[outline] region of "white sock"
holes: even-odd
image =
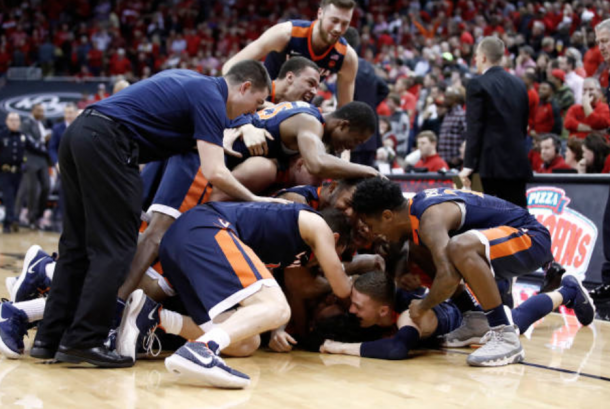
[[[164,277],[152,267],[149,267],[146,272],[146,275],[154,280],[156,280],[159,287],[168,297],[176,296],[176,293],[173,288],[172,288]]]
[[[160,326],[164,329],[166,333],[170,334],[179,335],[182,329],[183,325],[183,317],[178,313],[162,308],[160,311]]]
[[[55,262],[51,262],[47,264],[45,268],[45,272],[47,276],[51,281],[53,278],[55,267],[57,263]]]
[[[226,331],[219,327],[215,327],[209,331],[199,338],[196,341],[201,342],[207,343],[211,341],[215,342],[219,347],[219,351],[221,351],[225,348],[229,346],[231,342],[229,334]]]
[[[28,322],[32,322],[37,321],[42,319],[46,303],[46,298],[37,298],[37,299],[21,302],[15,303],[14,306],[19,309],[25,312],[28,317]]]

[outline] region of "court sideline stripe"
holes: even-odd
[[[520,364],[533,367],[559,372],[571,374],[575,374],[586,377],[599,380],[604,381],[610,382],[610,377],[600,376],[576,371],[562,368],[555,368],[544,365],[527,362],[520,362]],[[440,351],[457,354],[466,355],[471,354],[467,352],[458,351],[447,349],[440,349]]]

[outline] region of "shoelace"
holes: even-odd
[[[145,351],[147,356],[158,357],[162,351],[162,345],[160,341],[160,338],[156,335],[155,331],[158,326],[154,326],[154,327],[150,329],[142,341],[142,345]],[[155,342],[158,346],[158,349],[154,350]]]
[[[500,331],[496,331],[490,330],[481,338],[481,343],[485,345],[499,342],[502,340],[502,334]]]

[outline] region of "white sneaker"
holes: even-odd
[[[523,361],[525,356],[525,353],[519,339],[518,329],[513,325],[502,325],[491,328],[489,332],[484,336],[482,342],[486,344],[468,356],[467,363],[472,366],[487,367],[502,366]]]
[[[443,335],[441,345],[444,347],[450,347],[452,348],[469,346],[473,344],[482,344],[482,339],[490,329],[487,318],[482,311],[468,311],[463,314],[461,326],[447,334]]]

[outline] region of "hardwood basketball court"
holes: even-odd
[[[29,357],[19,360],[0,359],[0,408],[62,408],[77,407],[100,408],[154,408],[158,407],[197,408],[261,407],[268,408],[378,408],[415,407],[440,408],[529,408],[550,407],[593,408],[606,407],[610,401],[610,323],[597,320],[589,327],[581,327],[574,316],[566,314],[551,314],[522,337],[526,358],[524,363],[497,368],[472,368],[465,363],[467,349],[414,351],[411,359],[403,361],[385,361],[344,356],[296,352],[284,355],[259,350],[252,358],[226,360],[231,366],[250,375],[253,384],[245,390],[231,391],[181,385],[166,371],[162,360],[139,361],[132,369],[107,369],[71,368],[63,364],[46,365]],[[20,273],[24,255],[31,244],[39,244],[49,253],[56,251],[58,235],[53,233],[25,232],[0,236],[0,296],[7,297],[4,281],[6,277]],[[33,341],[34,331],[30,331],[25,348]]]

